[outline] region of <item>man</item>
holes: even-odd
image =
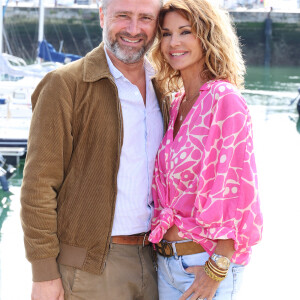
[[[32,96],[33,114],[21,195],[22,209],[21,214],[27,257],[32,265],[33,277],[32,300],[95,299],[157,299],[156,275],[151,256],[151,247],[147,239],[152,213],[151,184],[155,155],[163,135],[163,128],[166,124],[168,107],[155,90],[155,82],[151,81],[152,74],[150,63],[143,57],[154,40],[161,0],[104,0],[100,9],[100,23],[103,30],[103,43],[84,58],[48,74],[41,82]]]

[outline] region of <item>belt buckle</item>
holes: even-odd
[[[158,253],[165,257],[170,257],[174,256],[173,247],[172,248],[172,243],[164,242],[163,241],[159,242],[159,243],[155,245],[157,249]],[[167,252],[165,251],[168,250]]]

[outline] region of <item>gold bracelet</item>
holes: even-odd
[[[209,259],[208,261],[208,267],[213,271],[219,275],[224,276],[226,276],[228,272],[228,270],[224,271],[223,269],[222,271],[218,268],[213,265]]]
[[[207,264],[205,264],[204,268],[205,272],[209,277],[215,281],[218,281],[219,282],[225,279],[225,277],[223,276],[218,276],[208,268]]]
[[[218,273],[210,268],[208,264],[207,267],[212,273],[213,273],[217,276],[222,278],[226,278],[226,275],[228,274],[222,274]]]
[[[225,271],[221,271],[218,269],[209,261],[208,264],[210,268],[210,270],[211,268],[213,272],[214,271],[221,275],[227,275],[228,272],[227,271],[223,272]]]
[[[205,273],[212,279],[218,282],[219,282],[225,279],[225,276],[218,276],[210,270],[207,264],[207,263],[206,261],[204,268]]]
[[[223,273],[219,273],[219,272],[212,268],[212,266],[208,263],[207,267],[214,273],[219,276],[224,277],[226,277],[227,274],[225,272],[225,274]]]

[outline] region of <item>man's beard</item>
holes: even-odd
[[[133,36],[126,32],[121,32],[117,34],[115,40],[109,36],[109,32],[106,30],[107,26],[104,26],[103,33],[103,38],[105,45],[114,55],[116,57],[121,61],[127,64],[132,64],[137,62],[141,60],[152,45],[154,40],[155,36],[146,44],[143,45],[140,49],[136,49],[136,47],[125,46],[121,46],[118,41],[118,39],[121,35],[124,37],[135,39],[143,39],[145,42],[147,39],[147,35],[143,33]]]

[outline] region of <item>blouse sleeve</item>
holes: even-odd
[[[214,104],[209,132],[206,138],[199,180],[198,191],[195,204],[196,208],[196,222],[203,228],[206,233],[206,237],[213,240],[222,239],[233,239],[235,243],[235,249],[241,252],[247,251],[261,239],[262,225],[262,216],[260,210],[257,183],[257,177],[255,161],[253,150],[252,129],[251,121],[248,109],[244,100],[240,94],[232,90],[225,93],[221,94]]]

